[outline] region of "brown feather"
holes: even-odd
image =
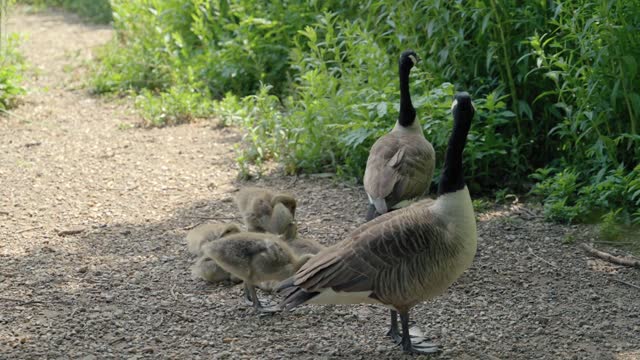
[[[432,146],[424,137],[422,133],[418,133],[399,130],[394,130],[377,140],[371,149],[365,170],[364,183],[366,192],[373,199],[385,199],[387,208],[391,208],[400,201],[420,197],[427,191],[432,179],[435,163],[435,153]]]
[[[442,264],[428,264],[426,259],[450,258],[458,250],[454,244],[449,244],[446,240],[449,236],[448,225],[433,215],[428,207],[412,206],[375,219],[372,224],[363,225],[364,229],[356,229],[347,240],[319,253],[300,269],[295,276],[294,284],[308,292],[314,292],[324,288],[331,288],[335,291],[371,291],[376,299],[388,304],[413,304],[423,300],[423,293],[428,290],[429,282],[422,274],[434,272],[429,270]],[[429,204],[433,202],[429,200],[417,204]]]

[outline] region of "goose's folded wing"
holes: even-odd
[[[435,200],[430,198],[425,198],[409,203],[408,206],[402,208],[395,211],[385,213],[361,225],[352,231],[343,242],[347,241],[351,241],[355,238],[357,238],[359,234],[364,232],[371,228],[376,226],[393,218],[400,216],[405,213],[406,209],[415,207],[418,208],[422,207],[425,208],[431,206]]]
[[[390,197],[391,206],[400,201],[421,196],[427,191],[431,181],[435,164],[435,154],[431,145],[425,139],[420,139],[424,141],[407,143],[403,146],[404,152],[403,162],[396,167],[396,181],[392,191],[388,194]]]
[[[402,159],[404,154],[397,138],[388,134],[377,141],[371,149],[367,163],[363,181],[366,192],[375,205],[378,212],[383,213],[387,212],[386,204],[380,204],[393,190],[397,182],[397,165]]]
[[[389,289],[385,289],[386,284],[381,284],[380,279],[388,279],[394,275],[404,272],[403,267],[412,266],[415,259],[429,252],[438,243],[435,239],[447,236],[447,225],[439,219],[431,216],[429,210],[419,212],[414,211],[403,216],[393,216],[387,217],[353,236],[321,252],[313,258],[294,275],[293,285],[307,292],[320,292],[329,288],[336,292],[370,292],[370,297],[377,299],[386,296]],[[419,221],[414,221],[417,216],[424,217]],[[411,281],[411,279],[397,279],[401,281]],[[407,269],[409,273],[414,269]]]
[[[397,202],[405,199],[419,196],[423,194],[430,184],[435,163],[435,156],[432,146],[422,137],[418,136],[412,137],[410,141],[404,141],[394,134],[390,134],[378,140],[371,149],[365,173],[364,183],[366,192],[373,200],[380,199],[388,199],[390,203],[386,206],[392,206]]]

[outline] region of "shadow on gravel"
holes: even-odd
[[[178,205],[165,219],[136,224],[128,223],[99,224],[67,239],[70,247],[60,250],[44,246],[17,260],[33,275],[24,285],[26,297],[42,303],[16,304],[14,309],[31,312],[28,319],[3,314],[0,338],[19,350],[34,356],[118,356],[126,354],[142,357],[291,358],[406,358],[385,338],[387,311],[378,306],[304,306],[291,313],[263,317],[257,316],[241,300],[241,287],[227,284],[213,285],[191,279],[189,268],[192,260],[183,241],[187,230],[200,223],[210,221],[230,222],[237,216],[231,193],[215,194],[210,198]],[[554,358],[614,358],[639,351],[638,338],[630,335],[640,331],[640,302],[637,290],[611,280],[613,276],[640,285],[640,274],[632,269],[613,267],[606,273],[594,271],[599,262],[585,257],[575,244],[562,244],[570,228],[551,224],[509,210],[479,217],[479,248],[473,267],[443,296],[415,307],[415,320],[446,349],[441,358],[526,358],[543,351]],[[361,223],[364,199],[362,191],[325,181],[300,181],[289,189],[300,198],[299,219],[303,233],[330,245]],[[36,329],[29,339],[20,342],[24,320]],[[284,188],[293,183],[267,179],[263,185]],[[276,301],[275,297],[262,293],[262,299]]]

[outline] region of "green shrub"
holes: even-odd
[[[3,112],[15,106],[17,100],[20,95],[24,94],[25,90],[20,84],[22,80],[22,74],[24,63],[24,59],[17,49],[17,44],[19,39],[17,34],[13,34],[4,39],[0,45],[0,111]]]
[[[570,167],[560,172],[554,172],[550,169],[540,170],[532,176],[541,181],[532,189],[535,194],[543,196],[545,200],[544,212],[547,217],[553,220],[564,222],[571,222],[575,220],[594,222],[601,220],[606,224],[613,223],[631,225],[640,225],[640,164],[628,173],[622,164],[616,168],[606,171],[602,170],[587,180],[581,178],[582,174],[574,167]]]
[[[211,101],[194,89],[177,86],[171,88],[166,91],[156,94],[149,90],[145,89],[138,95],[135,102],[136,106],[141,112],[146,120],[145,126],[157,126],[174,125],[188,122],[197,117],[206,117],[210,112]]]
[[[20,3],[32,5],[38,7],[59,7],[76,13],[85,18],[97,23],[109,23],[112,19],[111,8],[109,0],[16,0]]]
[[[455,90],[467,90],[473,95],[478,111],[468,141],[464,163],[473,193],[498,189],[527,190],[532,186],[529,173],[538,184],[534,192],[543,197],[548,218],[562,222],[591,221],[607,217],[615,222],[637,223],[637,195],[627,193],[635,180],[640,152],[639,118],[640,110],[640,35],[640,7],[632,0],[597,0],[516,2],[503,0],[455,1],[421,0],[410,2],[379,0],[366,2],[316,1],[259,2],[247,0],[164,0],[112,1],[117,37],[101,55],[101,66],[95,71],[94,86],[98,92],[133,91],[143,94],[139,103],[150,124],[176,123],[177,119],[189,120],[187,113],[212,110],[227,123],[239,124],[248,131],[238,159],[243,169],[272,159],[282,163],[287,173],[335,171],[344,178],[360,180],[370,145],[393,126],[398,110],[397,57],[402,50],[413,47],[425,60],[411,73],[411,91],[424,131],[439,156],[438,170],[451,128],[450,102]],[[212,106],[197,107],[195,103],[214,99]]]

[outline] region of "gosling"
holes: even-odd
[[[217,283],[225,281],[240,282],[238,278],[234,277],[217,264],[214,260],[205,256],[200,256],[196,261],[191,267],[192,277],[195,279],[201,279],[207,282],[212,283]]]
[[[254,187],[248,187],[240,190],[235,198],[236,203],[247,227],[248,231],[255,232],[273,232],[272,228],[271,219],[274,206],[279,203],[284,205],[289,211],[293,217],[295,216],[296,204],[296,200],[291,195],[283,193],[275,193],[267,189]]]
[[[202,246],[207,243],[218,240],[228,235],[240,232],[240,227],[236,224],[209,223],[200,225],[190,231],[186,237],[186,241],[189,252],[199,257],[191,267],[192,278],[197,279],[202,279],[211,283],[216,283],[224,281],[241,282],[238,278],[232,276],[222,268],[216,264],[214,260],[203,255]]]
[[[281,281],[292,276],[312,255],[296,256],[287,244],[277,235],[253,232],[242,232],[227,236],[219,240],[205,244],[202,249],[205,255],[213,260],[227,272],[243,280],[245,287],[245,296],[250,299],[257,314],[280,311],[279,307],[264,308],[257,297],[255,285],[267,281]]]
[[[203,245],[209,242],[214,241],[231,234],[238,233],[241,231],[239,225],[232,223],[227,224],[219,223],[208,223],[206,224],[202,224],[189,231],[185,238],[189,252],[196,256],[200,256],[203,254],[201,249]]]
[[[281,234],[284,240],[289,246],[293,250],[294,254],[300,256],[308,254],[314,255],[321,251],[325,247],[312,239],[305,238],[301,238],[298,233],[297,225],[292,213],[282,204],[279,203],[274,206],[270,223],[270,232],[277,234]]]

